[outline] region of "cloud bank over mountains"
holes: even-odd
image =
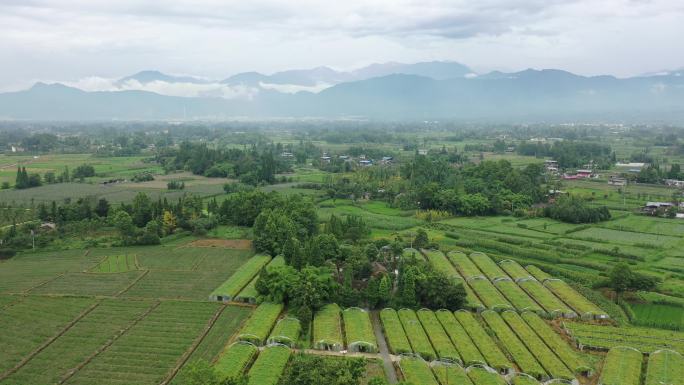
[[[603,122],[684,123],[684,78],[682,71],[668,71],[653,75],[624,78],[603,75],[588,77],[553,69],[476,74],[467,67],[455,62],[426,62],[411,64],[386,63],[368,66],[351,71],[338,71],[325,67],[277,72],[269,75],[256,72],[240,73],[221,80],[184,75],[174,76],[155,71],[143,71],[120,79],[89,78],[70,84],[52,84],[38,83],[29,89],[16,92],[0,93],[0,119],[57,120],[173,120],[259,118],[305,118],[417,120],[450,119],[485,122]]]
[[[407,64],[391,62],[374,64],[346,72],[323,67],[282,71],[267,75],[256,72],[239,73],[222,80],[211,79],[206,77],[182,75],[170,75],[154,70],[146,70],[121,78],[107,78],[95,76],[86,77],[76,81],[48,82],[61,84],[88,92],[141,91],[153,92],[162,95],[184,97],[215,97],[227,99],[239,99],[252,100],[262,91],[268,90],[286,94],[295,94],[299,92],[318,93],[337,84],[350,81],[356,81],[395,74],[402,74],[426,76],[438,80],[476,76],[471,69],[459,63],[453,62],[437,62]]]

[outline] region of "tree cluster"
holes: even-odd
[[[611,214],[607,207],[603,206],[599,207],[592,207],[588,205],[586,201],[581,198],[573,196],[562,196],[553,204],[544,208],[543,213],[544,216],[568,223],[595,223],[611,219]]]
[[[607,145],[593,142],[583,141],[563,140],[565,141],[556,141],[551,144],[547,143],[526,141],[520,142],[516,148],[518,154],[527,156],[546,157],[550,157],[557,161],[560,168],[575,168],[582,167],[591,161],[600,169],[607,169],[616,163],[615,152]]]
[[[275,183],[275,174],[291,171],[291,165],[286,161],[280,158],[277,146],[264,146],[258,147],[254,145],[249,149],[242,150],[237,148],[219,149],[210,148],[205,144],[199,144],[184,142],[177,148],[162,148],[155,158],[162,165],[166,171],[188,170],[195,174],[210,177],[226,177],[235,178],[246,184],[255,185],[262,183]]]

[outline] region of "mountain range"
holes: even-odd
[[[268,75],[255,72],[240,73],[221,80],[189,76],[174,76],[155,71],[145,71],[113,81],[112,89],[101,91],[87,91],[57,83],[38,83],[27,90],[0,94],[0,118],[39,120],[153,120],[300,117],[388,119],[446,119],[487,122],[552,122],[587,121],[684,123],[684,71],[673,71],[628,78],[605,76],[586,77],[559,70],[530,70],[508,73],[497,71],[478,75],[468,67],[454,62],[427,62],[411,64],[392,63],[376,64],[351,71],[339,71],[326,67],[278,72]],[[160,92],[160,85],[202,89],[194,96],[174,96]]]

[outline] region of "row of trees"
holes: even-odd
[[[46,172],[42,177],[37,173],[28,173],[25,167],[18,167],[14,187],[17,189],[23,189],[40,186],[44,183],[49,184],[69,182],[75,180],[82,180],[87,177],[95,176],[95,170],[92,165],[84,164],[75,168],[71,175],[68,167],[65,167],[64,171],[58,175],[51,171]],[[8,184],[2,188],[8,188],[10,184]]]

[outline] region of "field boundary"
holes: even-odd
[[[59,385],[63,384],[100,354],[103,352],[122,336],[146,317],[161,304],[161,301],[155,301],[150,307],[127,326],[116,334],[104,344],[89,356],[82,362],[75,367],[71,369],[62,377],[58,383]]]
[[[176,376],[180,370],[187,362],[194,352],[206,337],[209,332],[214,326],[218,319],[228,306],[222,303],[222,306],[215,312],[214,316],[210,319],[202,333],[197,337],[193,343],[184,353],[179,360],[179,361],[169,374],[159,385],[166,385],[170,383]]]
[[[66,275],[67,272],[62,272],[62,273],[56,276],[57,277],[50,278],[38,284],[23,291],[21,294],[30,294],[30,292],[48,284]]]
[[[72,320],[60,331],[31,352],[12,368],[0,375],[0,381],[4,380],[19,370],[37,355],[49,346],[68,331],[78,322],[100,305],[102,301],[97,301],[82,312]]]
[[[114,295],[115,299],[119,297],[129,290],[142,279],[150,272],[149,268],[148,270],[144,270],[144,272],[126,287]]]
[[[10,308],[18,303],[22,301],[26,298],[26,294],[8,294],[5,296],[9,296],[14,298],[13,299],[1,307],[0,306],[0,310],[6,310]]]

